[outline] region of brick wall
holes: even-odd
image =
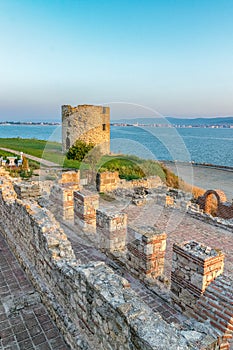
[[[68,220],[74,220],[74,191],[81,189],[80,182],[80,173],[78,170],[77,172],[73,171],[69,171],[61,174],[61,178],[51,187],[49,199],[51,204],[50,207],[51,212],[59,219]]]
[[[131,228],[128,229],[127,257],[127,265],[129,270],[141,280],[146,281],[157,278],[157,277],[162,275],[164,270],[164,261],[166,245],[166,239],[167,235],[163,232],[154,227],[146,226],[141,226],[143,227]]]
[[[153,176],[143,179],[134,180],[128,181],[124,179],[119,179],[119,174],[116,170],[116,172],[106,172],[98,173],[97,176],[97,191],[102,192],[109,192],[113,191],[118,188],[127,189],[131,189],[139,187],[150,188],[155,188],[163,185],[162,180],[157,176]]]
[[[228,279],[226,276],[218,276],[206,289],[203,295],[197,302],[196,306],[191,315],[197,320],[201,322],[209,322],[218,332],[219,336],[220,350],[226,350],[230,349],[229,341],[233,340],[232,339],[233,333],[233,281]],[[231,341],[232,346],[233,348],[233,344]]]
[[[200,243],[193,241],[190,241],[179,244],[173,244],[173,255],[171,279],[171,289],[173,302],[181,308],[182,310],[187,312],[191,310],[195,307],[197,301],[204,292],[207,286],[218,276],[223,273],[224,261],[224,256],[221,251],[205,246]]]

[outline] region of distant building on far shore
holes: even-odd
[[[62,148],[63,152],[67,152],[72,145],[79,139],[87,143],[92,143],[99,146],[102,153],[106,154],[110,153],[110,107],[87,105],[80,105],[76,107],[73,107],[69,105],[62,105]]]

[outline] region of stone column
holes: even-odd
[[[50,194],[51,207],[50,209],[56,218],[66,220],[73,220],[74,216],[74,205],[73,192],[78,189],[78,185],[68,186],[64,185],[56,184],[52,186]]]
[[[99,192],[106,192],[115,190],[117,188],[119,180],[119,172],[115,171],[115,172],[106,171],[108,172],[97,173],[97,179],[96,184],[98,193]]]
[[[208,285],[218,276],[223,273],[224,263],[224,254],[220,251],[216,249],[213,249],[200,243],[193,241],[190,241],[179,244],[173,244],[173,255],[171,279],[171,295],[174,304],[183,311],[190,311],[195,307],[196,303],[203,294]]]
[[[99,205],[99,195],[96,193],[91,192],[87,190],[82,190],[82,192],[78,191],[74,191],[74,224],[78,226],[77,227],[83,231],[91,233],[96,233],[96,210],[98,209]]]
[[[164,268],[164,261],[166,245],[166,241],[167,235],[163,232],[156,228],[151,226],[142,226],[135,228],[129,228],[128,232],[127,257],[127,264],[132,273],[140,279],[144,281],[150,279],[155,279],[163,274]]]
[[[121,252],[125,250],[127,230],[127,215],[124,213],[119,212],[119,213],[109,211],[105,210],[97,210],[97,215],[96,219],[97,227],[97,231],[99,242],[99,248],[106,252]]]

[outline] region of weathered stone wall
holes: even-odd
[[[40,195],[40,187],[38,182],[33,182],[27,183],[22,182],[18,183],[15,183],[14,185],[14,189],[19,199],[28,199],[37,200]]]
[[[151,188],[155,188],[160,186],[163,185],[162,180],[157,176],[153,176],[143,179],[134,180],[128,181],[124,179],[119,179],[119,174],[116,170],[116,172],[106,172],[98,173],[97,176],[97,191],[102,192],[111,192],[117,189],[117,188],[126,189],[132,189],[138,187]]]
[[[63,231],[54,218],[48,211],[33,203],[28,204],[16,198],[16,194],[8,182],[0,185],[0,227],[11,248],[27,272],[34,284],[40,292],[44,302],[72,349],[135,350],[169,349],[198,350],[200,346],[188,344],[188,333],[179,330],[163,321],[159,315],[151,311],[137,296],[131,289],[127,281],[117,275],[103,263],[91,263],[85,266],[79,266],[79,262],[75,258],[71,245]],[[204,338],[205,344],[204,349],[209,345]],[[200,333],[201,339],[203,339],[203,333]]]
[[[218,332],[222,342],[220,349],[223,350],[227,350],[231,349],[229,343],[232,339],[233,333],[233,292],[233,281],[224,276],[218,276],[206,289],[203,295],[197,302],[195,309],[191,312],[191,316],[197,320],[203,322],[209,322]]]
[[[203,294],[208,285],[218,276],[223,273],[224,263],[224,254],[220,251],[211,248],[194,241],[191,241],[180,244],[173,244],[173,257],[171,279],[171,289],[173,302],[180,307],[182,311],[188,312],[194,308],[198,300]]]
[[[218,217],[214,217],[209,214],[204,213],[202,209],[200,209],[199,205],[195,204],[192,204],[192,205],[188,207],[188,214],[199,220],[206,222],[217,227],[223,228],[228,230],[231,232],[233,232],[233,219],[230,219],[226,220],[222,218]]]
[[[76,107],[73,107],[69,105],[63,105],[62,108],[62,138],[63,152],[65,152],[74,144],[77,139],[79,139],[88,143],[94,143],[95,145],[99,145],[102,153],[106,154],[110,153],[110,108],[108,107],[88,105],[80,105]]]
[[[202,210],[206,213],[211,214],[211,208],[212,210],[211,201],[213,201],[213,198],[216,198],[216,216],[225,219],[233,219],[233,204],[229,202],[227,202],[227,199],[224,192],[219,190],[209,190],[205,192],[203,196],[198,197],[197,202],[201,210]]]
[[[61,178],[58,181],[59,184],[70,184],[75,185],[73,184],[80,185],[80,172],[79,170],[77,171],[68,171],[64,172],[61,174]]]
[[[61,178],[51,187],[49,199],[50,199],[50,211],[54,214],[56,218],[66,220],[74,220],[74,191],[80,190],[80,173],[78,170],[77,172],[73,171],[69,171],[61,174]]]
[[[77,228],[80,228],[80,233],[83,231],[88,232],[94,234],[96,233],[96,211],[99,207],[99,196],[97,193],[93,193],[87,190],[82,190],[81,192],[79,191],[75,191],[74,194],[74,223]]]
[[[174,244],[173,249],[173,257],[171,281],[171,294],[173,302],[187,314],[197,320],[212,327],[212,335],[218,339],[216,348],[222,350],[231,350],[229,341],[232,341],[233,331],[233,309],[232,305],[233,301],[233,281],[223,275],[224,261],[224,254],[220,251],[201,244],[194,241],[190,241],[182,244]]]
[[[116,189],[117,188],[120,181],[119,174],[119,172],[112,172],[108,171],[110,172],[105,172],[97,173],[97,177],[96,181],[97,191],[100,192],[110,192]]]
[[[97,230],[97,234],[99,242],[99,248],[106,253],[121,252],[125,250],[126,243],[127,229],[127,215],[121,212],[117,213],[112,211],[106,210],[100,209],[102,210],[97,210],[96,220]]]
[[[140,279],[144,281],[148,281],[150,279],[154,279],[163,274],[164,270],[164,261],[166,245],[166,234],[162,232],[154,227],[143,226],[139,228],[128,228],[127,261],[127,265],[129,270]]]

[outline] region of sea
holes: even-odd
[[[233,167],[233,128],[177,128],[173,127],[167,128],[147,126],[111,126],[111,151],[115,153],[133,154],[144,158],[160,160],[188,162],[192,162],[202,164],[211,164],[229,167]],[[13,138],[11,137],[42,139],[45,140],[61,142],[61,126],[47,125],[0,125],[0,138]]]

